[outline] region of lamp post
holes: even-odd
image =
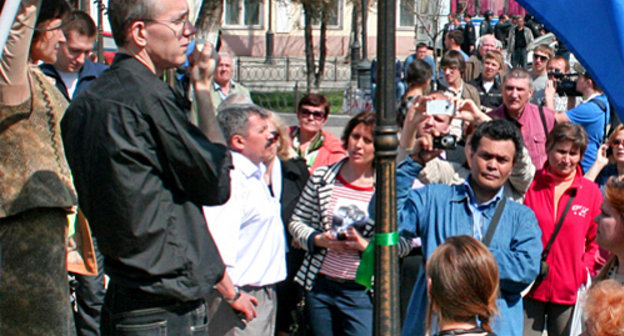
[[[356,80],[357,78],[358,67],[360,50],[360,45],[356,38],[352,44],[351,47],[351,80]]]
[[[266,33],[266,54],[265,63],[270,64],[272,64],[273,60],[274,38],[274,34],[271,28],[272,28],[272,0],[268,0],[268,29]]]
[[[362,28],[361,32],[362,38],[361,36],[362,44],[362,59],[367,59],[368,41],[367,27],[368,9],[367,11],[368,2],[367,0],[363,0],[361,1],[362,11]]]
[[[376,162],[375,245],[375,263],[374,336],[384,335],[391,336],[400,335],[399,312],[398,269],[398,253],[396,243],[397,220],[396,207],[395,157],[398,143],[397,134],[395,103],[396,84],[395,79],[395,44],[396,0],[378,0],[378,13],[377,54],[378,58],[376,99],[377,123],[375,130],[374,141],[376,152]]]

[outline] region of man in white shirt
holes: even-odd
[[[232,104],[220,110],[217,119],[226,138],[231,152],[234,168],[231,172],[231,197],[224,205],[204,207],[204,215],[211,233],[234,284],[239,290],[252,295],[258,299],[257,316],[253,321],[244,323],[222,299],[215,295],[206,299],[214,313],[210,325],[209,335],[262,335],[273,336],[275,331],[276,302],[275,284],[286,278],[286,251],[285,234],[281,219],[279,199],[270,194],[269,188],[263,177],[266,170],[263,162],[270,153],[271,146],[276,146],[277,137],[269,131],[269,122],[267,114],[263,109],[253,104]]]

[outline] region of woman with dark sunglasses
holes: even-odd
[[[310,173],[319,167],[332,164],[337,162],[345,157],[345,151],[340,140],[332,134],[322,129],[329,117],[330,105],[329,101],[321,94],[306,94],[299,102],[297,108],[297,118],[299,122],[299,126],[294,126],[289,129],[289,133],[292,138],[292,146],[299,156],[305,160]]]
[[[76,203],[76,197],[60,134],[60,123],[68,103],[55,86],[37,67],[38,62],[55,63],[60,42],[66,41],[61,28],[70,11],[70,6],[63,0],[23,0],[8,37],[0,64],[0,253],[2,257],[0,267],[0,335],[69,335],[73,327],[69,298],[66,265],[67,214]]]

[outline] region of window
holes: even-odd
[[[328,12],[329,16],[327,23],[327,27],[331,29],[338,29],[342,27],[342,0],[334,0],[329,3],[330,9]],[[312,19],[313,28],[318,29],[320,28],[320,19],[321,11],[320,7],[315,8],[316,12]],[[304,19],[302,15],[302,25],[303,27]]]
[[[225,0],[224,10],[225,26],[261,26],[261,22],[263,6],[262,0]]]
[[[415,0],[401,0],[399,6],[399,22],[398,27],[412,27],[416,24],[414,12],[415,8]]]

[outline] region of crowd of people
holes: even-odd
[[[119,52],[109,68],[89,60],[97,30],[90,16],[70,8],[64,0],[23,0],[4,48],[0,70],[0,334],[19,335],[373,335],[373,292],[358,276],[362,257],[375,233],[375,114],[368,110],[350,118],[340,139],[324,129],[331,107],[324,95],[309,93],[296,106],[297,125],[289,127],[276,114],[254,104],[246,87],[232,80],[232,56],[216,52],[210,42],[188,54],[195,27],[190,23],[187,0],[110,0],[108,14]],[[559,89],[560,75],[570,71],[567,59],[545,44],[534,48],[532,71],[526,70],[526,48],[534,34],[521,17],[511,26],[504,17],[493,27],[488,11],[478,40],[468,14],[462,31],[459,16],[452,14],[444,31],[445,48],[437,70],[424,44],[396,70],[407,82],[398,107],[397,206],[402,335],[542,335],[570,335],[576,309],[584,309],[583,330],[590,336],[623,335],[624,216],[624,126],[614,126],[610,104],[589,73],[577,67],[576,89],[582,100]],[[186,81],[192,90],[164,82],[163,73],[187,63]],[[589,276],[595,284],[576,301]]]

